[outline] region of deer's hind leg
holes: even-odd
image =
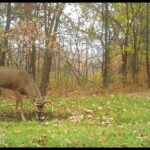
[[[21,114],[22,119],[23,121],[27,121],[26,117],[25,117],[22,103],[22,97],[20,93],[16,91],[15,90],[16,102],[16,112],[20,112]]]

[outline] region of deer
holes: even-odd
[[[0,87],[3,88],[11,90],[15,93],[16,101],[16,105],[15,109],[16,113],[19,112],[20,112],[21,116],[23,121],[27,121],[27,120],[24,113],[22,100],[22,96],[24,95],[28,97],[31,101],[32,106],[33,104],[36,119],[40,120],[41,119],[41,115],[43,111],[44,105],[45,103],[49,102],[48,100],[44,100],[44,99],[41,95],[40,91],[31,74],[30,75],[27,71],[15,68],[7,67],[0,66]]]

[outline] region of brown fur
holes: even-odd
[[[16,100],[16,112],[19,111],[20,111],[21,115],[23,120],[26,121],[26,120],[22,106],[22,95],[25,95],[31,99],[32,103],[34,106],[35,107],[34,103],[38,101],[38,102],[43,108],[43,104],[44,104],[42,99],[41,94],[38,87],[35,83],[31,75],[25,71],[23,70],[16,69],[8,67],[0,67],[0,87],[9,89],[15,92]],[[35,109],[36,114],[37,119],[38,117],[37,112],[36,110],[39,108]],[[40,107],[40,105],[39,105],[36,106]]]

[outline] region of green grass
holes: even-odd
[[[1,99],[0,106],[0,147],[150,147],[150,97],[137,97],[121,95],[111,95],[103,97],[93,96],[89,97],[79,96],[69,97],[64,99],[60,98],[53,98],[52,103],[45,106],[45,111],[44,115],[48,116],[46,120],[41,122],[36,121],[32,113],[33,109],[29,100],[24,99],[24,107],[26,114],[30,118],[28,122],[22,122],[20,115],[15,116],[14,111],[15,106],[11,106],[16,102],[13,100],[7,100]]]

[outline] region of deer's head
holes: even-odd
[[[36,115],[36,119],[41,120],[41,115],[43,111],[44,107],[45,104],[52,101],[47,100],[41,100],[43,101],[39,100],[35,100],[34,105]]]

